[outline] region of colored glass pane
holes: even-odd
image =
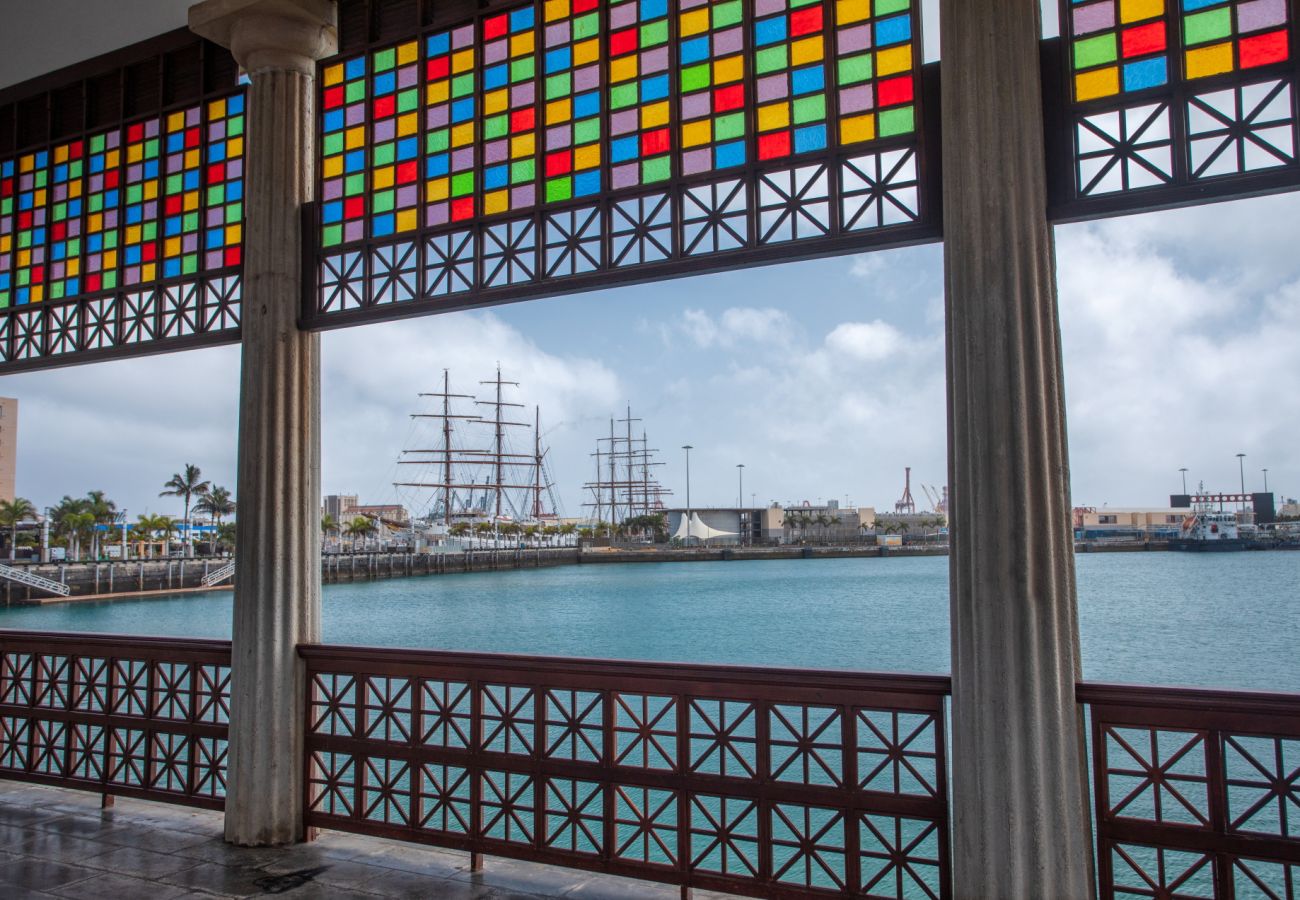
[[[1249,69],[1286,61],[1289,57],[1288,14],[1286,0],[1182,0],[1182,34],[1184,45],[1184,71],[1187,79],[1195,79],[1243,69]]]
[[[169,278],[193,274],[199,270],[201,221],[203,130],[201,126],[201,108],[193,107],[166,115],[164,135],[164,168],[162,240],[162,277]]]
[[[529,6],[486,17],[482,22],[483,61],[481,92],[483,127],[481,143],[483,156],[482,211],[488,215],[528,208],[536,202],[538,104],[536,74],[536,19],[534,7]]]
[[[453,30],[428,36],[425,47],[426,105],[424,170],[425,186],[425,220],[427,225],[434,226],[467,220],[475,216],[476,170],[477,76],[475,60],[474,26],[464,26]]]
[[[124,147],[124,199],[122,245],[122,281],[124,285],[135,285],[154,280],[158,275],[159,201],[161,173],[161,150],[158,120],[149,120],[127,126]]]
[[[601,118],[602,96],[600,14],[598,0],[545,0],[543,7],[543,67],[545,136],[543,161],[545,198],[548,202],[595,195],[601,190]]]
[[[678,25],[679,105],[682,174],[688,175],[741,165],[746,162],[745,81],[745,33],[741,0],[681,0]]]
[[[1068,19],[1074,98],[1081,102],[1165,85],[1169,81],[1168,38],[1165,16],[1165,0],[1073,0]]]
[[[21,156],[18,161],[17,174],[17,196],[15,224],[14,300],[19,304],[38,302],[45,299],[47,286],[46,244],[48,223],[49,171],[50,153],[46,149]]]
[[[412,41],[373,53],[371,102],[372,142],[371,199],[372,207],[371,234],[376,238],[415,230],[418,224],[420,147],[420,101],[419,42]]]
[[[667,0],[622,0],[610,4],[608,12],[610,167],[612,188],[622,188],[664,181],[671,177],[672,135],[670,125],[671,82],[670,75],[669,16]]]
[[[50,299],[60,299],[79,294],[81,287],[82,215],[85,198],[85,141],[77,140],[54,147],[50,175],[50,190],[48,210],[47,291],[46,296]]]
[[[367,64],[364,56],[326,66],[323,73],[322,114],[322,187],[321,205],[322,245],[327,247],[363,239],[367,209]]]
[[[14,256],[14,230],[17,188],[17,170],[16,161],[12,159],[0,160],[0,308],[9,307],[13,298],[12,268]]]
[[[121,208],[123,199],[121,133],[115,130],[88,139],[85,172],[85,219],[82,270],[83,291],[90,293],[117,288]]]
[[[241,260],[243,208],[244,204],[244,140],[245,122],[244,95],[237,95],[208,103],[205,184],[206,195],[203,240],[205,269],[212,270],[239,265]]]
[[[757,155],[759,160],[777,159],[800,153],[824,149],[828,146],[825,67],[826,51],[824,12],[821,0],[756,0],[753,37],[757,100]],[[897,43],[895,36],[889,35],[890,43]]]
[[[911,0],[875,0],[834,0],[836,51],[834,70],[837,90],[840,143],[849,144],[912,133],[916,127],[915,101],[916,33]]]

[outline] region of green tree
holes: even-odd
[[[321,522],[322,533],[327,536],[338,533],[340,529],[339,521],[332,515],[327,513],[322,515]]]
[[[571,537],[579,529],[575,523],[570,522],[562,524],[559,528],[560,534],[565,537]]]
[[[185,542],[185,555],[192,555],[192,546],[189,539],[190,535],[189,527],[191,502],[195,496],[204,496],[210,489],[210,482],[202,480],[200,467],[186,463],[182,473],[176,473],[164,484],[164,490],[160,492],[159,497],[171,496],[182,497],[184,502]]]
[[[112,501],[107,499],[106,492],[99,490],[93,490],[88,492],[85,504],[86,511],[90,512],[94,517],[95,525],[113,525],[117,520],[118,514],[116,504]],[[95,560],[100,558],[100,542],[99,531],[96,527],[92,532],[91,545],[91,555]]]
[[[213,530],[215,543],[215,533],[220,527],[224,518],[234,513],[235,509],[235,504],[228,489],[220,486],[214,486],[200,497],[194,506],[195,513],[208,514]]]
[[[236,542],[236,525],[232,522],[217,524],[215,541],[218,548],[234,551]]]
[[[17,544],[17,533],[18,525],[22,520],[34,517],[36,513],[35,507],[28,499],[17,497],[12,501],[0,500],[0,525],[10,528],[10,561],[14,561]]]
[[[357,537],[364,540],[374,534],[378,529],[375,523],[370,519],[364,516],[356,516],[345,526],[344,533],[352,539],[352,547],[355,551]]]

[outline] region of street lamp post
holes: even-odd
[[[1267,480],[1268,468],[1262,468],[1263,477],[1264,481],[1263,488],[1264,493],[1268,493],[1268,484]]]
[[[1245,453],[1237,453],[1236,455],[1239,461],[1239,467],[1241,482],[1241,493],[1245,495],[1244,478],[1244,459],[1246,455]]]
[[[690,451],[695,448],[691,445],[683,445],[682,449],[686,452],[686,522],[687,526],[686,545],[690,547],[691,529],[691,511],[690,488],[690,468],[689,463]]]
[[[746,523],[744,517],[741,516],[740,510],[743,506],[743,475],[744,463],[737,464],[738,476],[738,519],[742,527],[740,538],[740,543],[743,545],[745,541],[744,527]]]
[[[1187,493],[1186,474],[1189,468],[1183,467],[1179,469],[1182,476],[1182,491],[1185,496]]]

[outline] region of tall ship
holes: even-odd
[[[499,365],[492,379],[478,382],[478,393],[453,392],[450,372],[444,368],[440,391],[421,392],[422,408],[412,414],[414,444],[403,449],[397,461],[409,474],[392,484],[398,492],[412,497],[409,503],[434,540],[472,531],[497,533],[503,524],[543,526],[557,522],[558,514],[547,450],[543,443],[540,407],[534,407],[529,417],[525,406],[507,397],[520,383],[504,379]]]

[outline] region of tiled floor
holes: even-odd
[[[0,781],[0,897],[10,900],[29,897],[153,899],[186,897],[284,895],[290,898],[447,898],[451,900],[502,900],[563,897],[578,900],[669,900],[678,896],[677,888],[489,857],[481,873],[468,872],[469,855],[326,831],[314,843],[283,849],[234,848],[221,840],[221,814],[120,798],[112,809],[100,811],[98,795]]]

